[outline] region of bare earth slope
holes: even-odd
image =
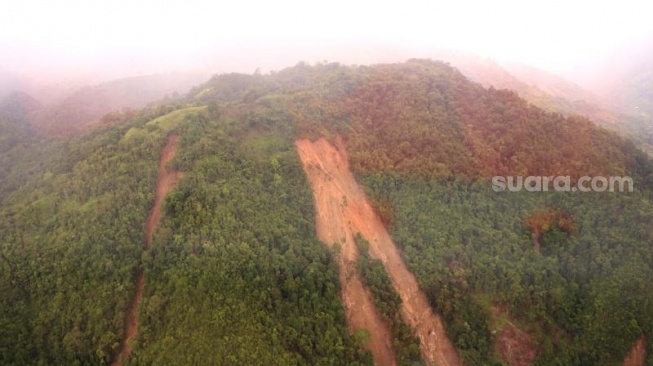
[[[365,322],[360,317],[377,318],[378,316],[367,295],[367,303],[362,304],[354,302],[363,296],[364,291],[351,284],[360,282],[353,268],[357,255],[356,247],[353,239],[356,233],[360,233],[370,244],[370,255],[381,260],[402,300],[402,311],[404,320],[419,337],[422,356],[427,363],[445,366],[462,364],[454,347],[446,335],[441,318],[433,312],[424,293],[420,289],[414,276],[409,272],[389,234],[349,170],[348,159],[342,142],[338,139],[338,149],[322,138],[314,142],[302,140],[296,142],[297,149],[307,175],[312,185],[316,204],[316,222],[318,237],[327,244],[339,243],[343,246],[340,258],[341,273],[340,277],[343,285],[343,299],[350,328],[364,327]],[[366,328],[370,330],[372,337],[371,348],[377,364],[390,364],[382,362],[390,350],[385,346],[390,336],[384,324],[375,322],[375,326]]]
[[[308,141],[297,141],[297,147],[306,172],[312,185],[316,202],[316,224],[318,237],[326,244],[331,246],[335,244],[340,245],[341,251],[338,257],[342,290],[341,295],[350,331],[353,332],[357,329],[364,329],[370,332],[370,341],[366,348],[372,352],[376,365],[396,365],[396,359],[392,345],[392,337],[387,325],[382,318],[372,302],[371,295],[364,287],[356,270],[357,249],[354,240],[355,233],[348,223],[349,218],[345,214],[343,204],[344,192],[341,186],[346,183],[339,179],[333,177],[333,172],[328,171],[322,165],[322,159],[332,156],[330,152],[326,155],[315,145]],[[329,167],[336,167],[332,161]]]
[[[167,169],[166,166],[174,157],[178,146],[178,135],[172,135],[167,142],[161,153],[158,164],[158,174],[154,205],[147,218],[144,229],[145,233],[145,249],[148,250],[152,247],[152,235],[160,220],[162,215],[161,210],[162,203],[167,193],[175,187],[177,180],[183,176],[181,172],[172,171]],[[123,361],[128,360],[131,350],[130,341],[137,335],[138,319],[138,313],[143,293],[145,282],[143,269],[140,267],[136,281],[136,290],[133,297],[130,301],[124,327],[125,331],[119,350],[110,366],[121,366]]]
[[[646,336],[642,335],[637,341],[625,359],[623,363],[624,366],[644,366],[646,359],[646,344],[647,340]]]
[[[511,320],[505,309],[497,305],[492,305],[493,328],[500,328],[495,338],[495,348],[499,355],[502,362],[511,366],[531,366],[537,356],[537,350],[529,334],[516,326]]]

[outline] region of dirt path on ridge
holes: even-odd
[[[368,329],[371,334],[370,348],[378,365],[390,365],[395,363],[391,334],[371,302],[369,294],[365,291],[355,270],[355,262],[358,254],[354,241],[355,234],[360,233],[370,244],[370,256],[381,260],[402,300],[402,313],[404,320],[419,337],[422,356],[428,365],[436,363],[441,366],[462,365],[455,349],[446,335],[441,318],[433,312],[424,293],[419,289],[417,281],[406,267],[396,247],[377,214],[372,208],[363,191],[357,184],[349,169],[348,160],[342,141],[338,138],[338,148],[334,147],[326,139],[322,138],[315,142],[300,140],[295,143],[305,171],[312,185],[316,207],[316,225],[318,237],[328,245],[341,244],[340,266],[341,270],[342,297],[350,329],[363,328]]]
[[[167,170],[166,166],[175,156],[178,145],[178,135],[172,135],[162,150],[159,160],[158,167],[158,174],[154,205],[145,223],[145,248],[150,250],[152,243],[152,236],[162,217],[161,207],[164,199],[168,192],[174,188],[178,180],[183,176],[182,172]]]
[[[162,203],[167,193],[174,188],[178,180],[183,176],[182,172],[167,170],[166,165],[174,158],[178,145],[178,135],[171,135],[161,153],[158,164],[158,173],[154,204],[147,218],[144,229],[145,235],[144,250],[149,250],[152,245],[152,236],[161,219],[162,215],[161,209]],[[143,268],[139,268],[138,274],[136,280],[136,290],[130,302],[124,325],[124,336],[119,348],[110,365],[113,366],[122,366],[122,362],[129,359],[131,350],[130,341],[137,335],[138,321],[138,314],[143,293],[145,282]]]
[[[637,340],[635,344],[631,350],[628,354],[623,363],[623,366],[644,366],[646,359],[646,347],[647,339],[645,335],[641,335]]]

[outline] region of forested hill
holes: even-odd
[[[192,90],[193,99],[205,103],[217,100],[224,102],[223,108],[248,108],[264,105],[287,111],[302,135],[314,137],[339,133],[345,136],[353,167],[359,172],[385,171],[428,176],[463,176],[474,178],[503,174],[540,175],[625,175],[639,169],[639,160],[644,159],[631,143],[579,116],[566,117],[560,114],[547,112],[524,101],[511,91],[488,89],[470,81],[457,70],[441,62],[425,60],[412,60],[402,64],[351,67],[329,64],[310,66],[303,64],[269,75],[248,75],[234,74],[217,76],[207,83]]]
[[[615,76],[615,69],[628,69],[628,66],[612,67],[600,74],[596,73],[596,79],[602,81],[600,90],[590,89],[586,90],[556,75],[524,65],[501,65],[492,60],[464,52],[438,51],[438,57],[449,62],[471,80],[480,83],[487,88],[508,89],[516,92],[520,97],[533,104],[546,110],[567,115],[579,115],[587,117],[597,124],[630,139],[649,154],[653,154],[653,127],[646,115],[641,113],[643,109],[632,107],[637,103],[632,99],[630,105],[616,102],[623,101],[636,93],[625,92],[622,86],[628,84],[624,81],[632,79],[627,75]],[[646,78],[638,85],[647,86]],[[610,85],[610,80],[620,82]],[[598,95],[603,89],[603,96]],[[638,83],[630,83],[631,87]]]
[[[128,365],[248,364],[281,365],[371,365],[371,355],[363,349],[370,336],[348,330],[340,297],[336,255],[316,238],[313,197],[293,143],[299,138],[342,137],[354,172],[384,220],[405,261],[436,312],[442,314],[449,337],[466,365],[486,365],[510,359],[497,344],[519,330],[530,339],[529,351],[540,365],[617,364],[641,335],[653,336],[653,289],[650,282],[653,259],[653,167],[649,158],[627,141],[585,119],[550,113],[529,104],[510,91],[485,89],[445,63],[415,59],[402,64],[355,66],[302,64],[266,75],[223,74],[193,89],[187,96],[150,109],[111,117],[112,123],[80,136],[57,139],[34,138],[14,114],[0,113],[0,326],[0,365],[108,364],[121,345],[125,316],[141,269],[146,283],[139,309],[138,326]],[[493,193],[488,177],[506,175],[632,175],[636,191],[629,194]],[[144,223],[153,204],[160,150],[171,135],[179,135],[179,147],[171,166],[184,174],[163,204],[163,216],[150,250],[144,252]],[[395,338],[400,364],[419,362],[414,343],[397,315],[397,295],[388,291],[387,274],[368,257],[365,281],[376,296],[375,303],[402,333]]]

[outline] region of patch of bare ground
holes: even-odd
[[[495,339],[495,347],[502,362],[512,366],[528,366],[532,365],[534,360],[537,355],[537,351],[529,334],[515,326],[512,322],[508,321],[506,324],[502,324],[500,329]],[[495,323],[499,321],[499,318],[508,318],[507,314],[497,306],[493,306],[492,309],[493,318]]]
[[[623,363],[623,366],[644,366],[646,358],[646,348],[647,338],[644,334],[637,339],[635,344],[628,354]]]
[[[413,330],[420,340],[421,355],[428,365],[434,364],[445,366],[462,364],[454,347],[446,335],[442,320],[432,309],[425,295],[420,289],[415,278],[408,270],[390,236],[362,190],[358,185],[349,169],[348,158],[342,142],[338,137],[337,148],[322,138],[314,142],[307,140],[296,141],[297,150],[312,186],[316,205],[316,220],[317,234],[324,243],[331,245],[337,242],[341,247],[339,258],[341,271],[340,278],[343,287],[342,296],[350,329],[361,328],[369,329],[371,336],[370,348],[377,364],[390,365],[395,363],[394,353],[391,346],[391,335],[386,325],[379,316],[357,275],[354,264],[358,255],[354,240],[355,233],[360,233],[370,244],[370,256],[381,260],[402,300],[402,313],[404,320]]]
[[[160,221],[162,216],[161,208],[163,200],[168,192],[174,188],[177,182],[183,175],[183,173],[167,169],[167,165],[175,156],[178,146],[178,135],[171,135],[161,153],[158,164],[158,173],[154,204],[147,218],[144,229],[145,235],[145,250],[149,250],[152,245],[152,237],[153,233]],[[114,356],[110,366],[121,366],[124,361],[128,360],[131,350],[130,341],[136,336],[138,327],[138,313],[143,293],[145,282],[143,268],[139,268],[135,285],[135,292],[129,303],[124,325],[124,334],[123,339],[118,350]]]

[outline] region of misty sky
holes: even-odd
[[[0,69],[28,72],[90,72],[97,68],[134,73],[142,73],[211,67],[217,72],[230,71],[252,72],[257,67],[267,70],[293,65],[300,60],[311,62],[324,60],[357,63],[404,60],[407,56],[426,57],[434,48],[450,48],[468,51],[501,61],[520,62],[563,74],[583,67],[604,57],[618,47],[653,37],[652,6],[645,1],[476,1],[351,1],[335,0],[315,2],[282,0],[278,1],[142,1],[4,0],[0,6]]]

